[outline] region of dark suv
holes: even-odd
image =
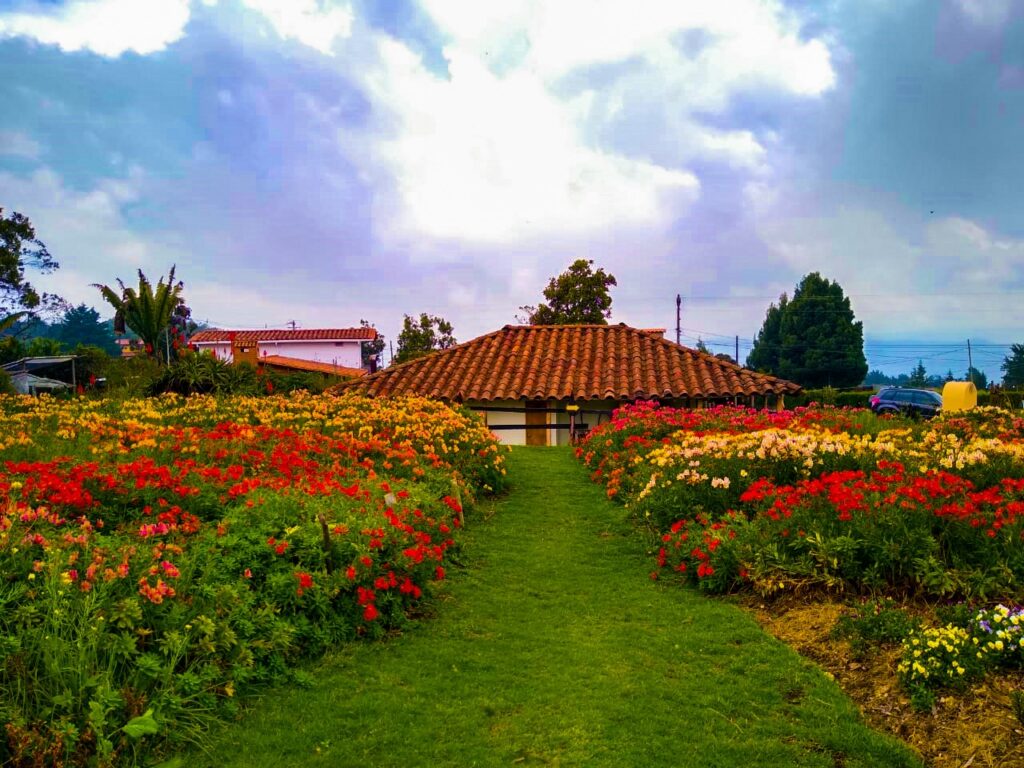
[[[912,416],[932,417],[942,409],[942,399],[940,394],[931,390],[892,387],[883,389],[869,398],[869,405],[872,411],[880,415],[901,413]]]

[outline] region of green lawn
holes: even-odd
[[[824,674],[760,630],[754,621],[736,608],[648,579],[651,562],[639,537],[565,449],[520,449],[513,453],[509,470],[513,488],[508,497],[471,515],[461,569],[453,569],[447,592],[433,616],[402,636],[383,643],[357,643],[331,656],[314,669],[314,686],[270,691],[242,719],[219,735],[210,755],[187,758],[189,766],[506,766],[903,766],[920,764],[906,746],[865,728],[854,706]]]

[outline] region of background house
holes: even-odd
[[[276,365],[285,368],[313,370],[299,365],[294,361],[307,361],[347,370],[340,375],[352,375],[363,370],[362,343],[375,340],[378,335],[374,328],[359,328],[280,330],[232,330],[210,329],[199,331],[189,339],[189,345],[199,350],[211,351],[219,358],[226,361],[244,360],[254,364],[265,359],[277,358]],[[317,368],[318,372],[329,372]]]
[[[510,444],[545,445],[568,443],[571,419],[589,428],[609,419],[612,410],[623,403],[651,399],[675,406],[698,407],[720,403],[738,403],[756,406],[779,405],[785,394],[796,394],[802,389],[794,383],[758,373],[664,339],[662,329],[644,330],[621,325],[508,326],[457,346],[339,385],[334,391],[350,389],[376,396],[416,394],[462,404],[482,414],[501,441]],[[566,406],[576,406],[580,409],[573,415]]]

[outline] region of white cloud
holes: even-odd
[[[5,204],[29,216],[39,238],[62,267],[53,274],[32,279],[46,290],[56,292],[74,303],[84,302],[100,307],[99,295],[90,283],[111,283],[119,277],[127,281],[132,279],[136,269],[141,268],[148,273],[165,273],[172,263],[187,260],[187,253],[155,237],[150,237],[134,232],[124,215],[124,207],[139,200],[145,179],[140,171],[133,171],[125,179],[102,179],[91,189],[80,191],[66,186],[60,176],[45,167],[25,177],[0,172],[0,186],[5,192]]]
[[[391,38],[377,38],[377,64],[363,75],[378,121],[362,143],[347,137],[356,154],[375,160],[375,171],[394,182],[395,199],[377,201],[379,231],[386,237],[407,242],[416,236],[502,244],[551,235],[571,238],[636,226],[663,228],[683,214],[699,194],[700,182],[688,167],[695,159],[722,162],[747,172],[763,173],[768,149],[753,132],[706,126],[703,115],[725,110],[738,92],[767,89],[810,98],[832,87],[835,80],[827,47],[820,40],[800,40],[794,23],[774,1],[730,0],[720,4],[570,0],[553,4],[524,0],[496,5],[463,0],[424,0],[424,6],[447,40],[448,79],[434,74],[407,47]],[[640,61],[637,71],[602,85],[585,84],[566,93],[565,78],[593,66]],[[621,120],[632,120],[636,151],[600,137]],[[669,146],[669,156],[656,159],[643,151],[645,143]],[[678,36],[697,32],[700,44],[690,51]],[[639,119],[650,110],[653,120]]]
[[[294,39],[326,55],[331,55],[335,39],[350,37],[354,16],[351,9],[348,5],[330,7],[326,7],[317,0],[243,0],[246,7],[262,14],[271,24],[282,39]]]
[[[450,79],[436,78],[405,46],[390,40],[380,41],[381,67],[368,81],[376,103],[398,122],[391,136],[372,137],[371,150],[395,181],[401,209],[394,212],[401,228],[400,236],[420,235],[488,242],[503,242],[554,232],[573,235],[620,223],[657,224],[672,205],[677,210],[692,199],[699,185],[692,174],[586,147],[569,109],[526,71],[498,77],[476,57],[454,50],[450,52]]]
[[[955,216],[922,223],[900,222],[871,208],[850,206],[811,218],[765,219],[759,223],[759,235],[797,278],[813,270],[841,284],[868,332],[884,328],[888,334],[933,338],[943,335],[959,339],[978,334],[978,329],[1011,335],[1017,330],[1017,309],[1024,271],[1024,240],[997,236],[974,221]]]
[[[181,38],[190,16],[189,0],[72,0],[61,6],[35,6],[32,12],[19,11],[0,14],[0,36],[27,36],[46,44],[54,44],[66,51],[88,50],[109,57],[115,57],[129,51],[144,55],[159,51]]]
[[[37,159],[42,151],[41,145],[27,134],[15,131],[0,131],[0,156],[20,157],[27,159]]]
[[[955,0],[956,4],[968,20],[977,26],[989,29],[997,29],[1005,25],[1009,19],[1013,11],[1014,0]]]

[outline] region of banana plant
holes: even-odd
[[[182,295],[183,283],[175,280],[175,266],[172,266],[165,282],[162,276],[154,287],[140,268],[138,272],[139,282],[138,288],[126,286],[121,280],[116,280],[121,292],[102,284],[93,284],[101,293],[103,297],[114,309],[114,329],[116,333],[125,333],[127,327],[135,332],[143,342],[147,353],[160,359],[159,351],[165,342],[164,335],[168,331],[175,310],[183,301]]]

